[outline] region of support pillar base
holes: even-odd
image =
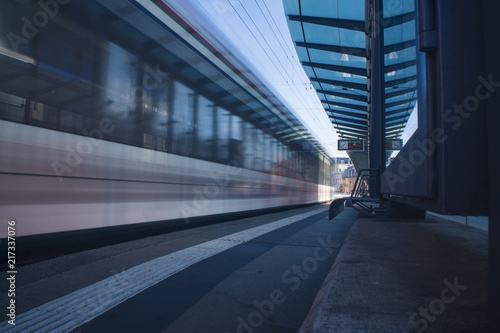
[[[426,213],[424,209],[417,208],[404,204],[392,201],[389,201],[389,218],[414,219],[425,219]]]

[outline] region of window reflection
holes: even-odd
[[[231,163],[244,168],[318,182],[311,178],[313,165],[304,156],[305,152],[297,148],[295,143],[269,130],[270,121],[286,128],[285,122],[270,110],[262,110],[261,105],[251,98],[241,98],[242,90],[234,91],[234,96],[223,90],[217,93],[208,93],[204,81],[209,79],[187,63],[192,56],[174,61],[182,65],[178,68],[165,60],[174,55],[152,43],[153,49],[143,47],[149,40],[126,22],[117,17],[108,30],[96,31],[94,21],[75,15],[65,16],[62,12],[34,37],[28,45],[20,47],[18,60],[0,53],[0,69],[5,80],[0,87],[0,119],[85,136],[89,136],[118,143],[226,164]],[[5,31],[10,21],[8,13],[15,11],[17,16],[26,16],[31,12],[22,2],[7,2],[4,11],[0,12],[0,31]],[[21,55],[35,59],[28,66],[35,66],[28,71]],[[133,30],[135,35],[123,39],[123,32]],[[106,131],[100,130],[104,121]]]

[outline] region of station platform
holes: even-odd
[[[487,290],[487,232],[434,217],[423,221],[390,220],[385,218],[360,218],[355,210],[348,208],[332,221],[328,221],[328,205],[317,205],[297,209],[178,231],[77,253],[19,267],[15,277],[15,326],[6,321],[0,322],[0,332],[194,332],[281,333],[304,332],[486,332]],[[0,305],[6,309],[7,292],[0,293]],[[1,279],[0,290],[8,290],[10,281]]]
[[[327,219],[328,205],[316,205],[301,208],[182,230],[85,251],[18,267],[14,283],[15,295],[14,326],[7,321],[0,322],[0,332],[204,332],[232,332],[247,333],[260,332],[291,333],[299,330],[351,227],[357,216],[356,212],[347,212],[334,223]],[[0,306],[6,310],[9,299],[7,291],[0,294]],[[11,282],[4,278],[0,279],[0,290],[8,290]],[[0,274],[9,277],[8,271]]]
[[[384,218],[358,218],[352,227],[331,271],[321,289],[307,318],[301,328],[300,333],[366,332],[487,332],[487,268],[488,232],[429,215],[427,219],[415,221]]]

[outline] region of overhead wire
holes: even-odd
[[[274,24],[275,30],[270,24],[268,19],[266,18],[268,24],[276,38],[279,42],[283,51],[286,53],[285,48],[281,42],[282,39],[284,44],[288,50],[289,55],[286,56],[289,61],[293,70],[299,77],[302,76],[300,83],[295,86],[303,85],[306,90],[313,89],[312,84],[301,66],[300,70],[294,65],[300,63],[297,61],[299,60],[295,61],[296,52],[290,48],[290,45],[285,38],[282,33],[276,21],[270,11],[269,8],[264,0],[262,1],[267,11],[269,17],[270,17]],[[316,93],[313,95],[309,94],[305,95],[310,98],[311,102],[318,105],[317,107],[323,109],[323,107]],[[264,17],[266,16],[261,7],[256,0],[256,2],[260,10]],[[281,37],[281,40],[277,36],[275,31],[278,31]],[[304,108],[309,109],[307,106]],[[294,85],[294,80],[292,80],[292,81]],[[291,59],[287,57],[291,57]]]
[[[256,41],[267,56],[271,61],[273,65],[281,76],[282,76],[285,81],[287,79],[279,69],[275,62],[274,62],[269,54],[262,44],[261,39],[257,38],[252,30],[236,8],[234,7],[233,3],[229,0],[227,0],[230,5],[243,23],[247,29]],[[238,0],[238,1],[251,21],[257,29],[261,35],[263,40],[267,42],[255,23],[244,6],[241,2],[240,0]]]
[[[297,73],[299,77],[302,72],[297,70],[297,69],[294,65],[294,60],[295,58],[294,53],[290,47],[278,26],[265,1],[262,2],[265,7],[269,16],[273,22],[275,28],[272,27],[264,12],[259,4],[257,0],[255,1],[259,9],[269,26],[276,39],[280,43],[281,48],[286,55],[287,51],[285,48],[288,49],[287,59],[287,65],[289,64],[295,73]],[[277,36],[276,31],[280,32],[279,33],[281,38]],[[291,79],[292,84],[294,82],[293,77]]]
[[[273,59],[253,32],[240,14],[232,4],[231,5],[239,17],[243,22],[252,35],[256,40],[267,56],[279,73],[286,83],[288,81],[286,77],[283,73],[278,67],[279,67]],[[249,18],[252,22],[255,28],[266,43],[269,49],[273,53],[274,57],[278,62],[282,69],[287,72],[282,63],[279,56],[277,56],[269,42],[251,16],[246,8],[240,0],[238,0],[241,6]],[[269,20],[256,0],[255,1],[261,12],[263,17],[270,28],[275,37],[279,43],[281,48],[286,55],[286,51],[276,33],[274,29],[269,22]],[[275,21],[274,20],[276,28],[280,33],[283,39],[285,45],[287,45],[286,41],[281,33]],[[293,67],[294,71],[299,74],[302,72],[297,71],[296,67]],[[272,16],[266,4],[270,18]],[[289,51],[293,57],[293,53],[288,46]],[[304,81],[304,85],[309,82]],[[308,81],[307,75],[306,80]]]
[[[236,8],[230,0],[227,0],[239,18],[256,41],[276,70],[277,72],[294,92],[303,108],[294,107],[297,110],[312,110],[316,109],[325,114],[323,105],[315,92],[304,93],[304,91],[299,90],[298,86],[303,84],[296,84],[284,73],[288,73],[281,60],[276,53],[247,9],[240,0],[238,1],[243,10],[267,46],[270,52],[268,52],[242,15]],[[269,19],[265,14],[258,2],[255,0],[255,2],[261,12],[263,18],[266,22],[284,54],[290,54],[294,58],[294,54],[280,30],[274,18],[266,4],[264,4],[270,17],[272,18],[275,27],[274,29]],[[297,61],[290,61],[294,72],[303,77],[304,90],[308,90],[312,85],[309,79],[301,67],[299,71],[295,65],[300,63]],[[308,117],[313,118],[317,124],[323,124],[326,122],[318,118],[318,114],[310,111]],[[282,43],[275,30],[278,30],[284,43]],[[328,119],[328,131],[331,131],[330,121]],[[308,97],[310,102],[307,101],[304,95]],[[287,51],[283,45],[286,45]]]
[[[255,1],[265,20],[275,37],[284,53],[287,54],[287,58],[290,62],[291,66],[293,70],[299,77],[302,76],[301,83],[296,84],[292,78],[292,84],[288,83],[287,82],[288,86],[293,87],[298,89],[298,86],[303,85],[307,91],[312,85],[309,79],[301,67],[299,71],[296,66],[299,62],[294,60],[295,54],[290,47],[282,33],[276,21],[270,11],[265,1],[262,1],[267,11],[268,15],[274,23],[274,29],[268,18],[262,9],[257,0]],[[310,98],[310,101],[314,104],[319,104],[316,107],[323,109],[323,108],[316,94],[314,92],[314,96],[310,94],[305,95]],[[305,109],[312,109],[308,106],[311,105],[303,98],[302,98],[301,102]],[[281,36],[281,40],[276,33],[277,30]],[[297,96],[304,97],[300,94]],[[289,60],[291,56],[292,60]]]

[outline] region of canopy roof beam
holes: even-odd
[[[409,88],[397,91],[389,92],[386,91],[385,98],[386,96],[386,99],[394,98],[398,96],[410,93],[415,93],[416,91],[416,87],[413,87]]]
[[[303,66],[307,66],[315,68],[319,68],[343,73],[367,77],[367,72],[366,68],[359,68],[346,66],[342,66],[319,63],[303,62],[302,63]]]
[[[319,94],[322,94],[334,96],[351,100],[354,100],[367,103],[367,96],[360,95],[356,94],[351,94],[338,92],[334,91],[322,90],[317,90],[318,95]]]
[[[311,49],[333,52],[341,54],[346,54],[361,57],[366,57],[366,49],[364,48],[348,47],[344,46],[332,45],[315,43],[299,42],[295,42],[296,46]]]
[[[368,116],[367,113],[362,114],[360,113],[351,113],[353,112],[334,110],[328,109],[327,112],[330,113],[338,114],[356,118],[368,120]]]
[[[412,60],[410,61],[404,62],[386,66],[384,68],[385,73],[388,73],[396,71],[401,70],[414,66],[416,66],[416,60]]]
[[[289,15],[288,17],[291,21],[295,21],[331,27],[343,29],[352,30],[363,32],[365,31],[365,22],[363,21],[344,19],[327,18],[295,15]]]
[[[367,85],[358,83],[349,82],[334,80],[318,78],[310,78],[310,80],[315,82],[329,84],[331,85],[345,88],[349,88],[362,91],[367,91]]]
[[[323,100],[321,100],[321,102],[329,105],[334,106],[342,107],[347,109],[351,109],[361,111],[367,112],[367,106],[356,105],[352,104],[338,102]]]

